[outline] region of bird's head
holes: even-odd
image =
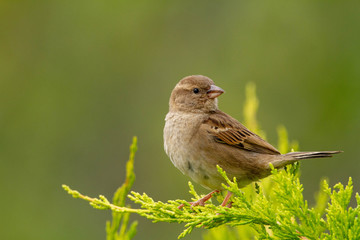
[[[214,82],[209,78],[205,76],[199,75],[193,75],[184,78],[176,85],[172,92],[169,103],[170,107],[170,111],[197,112],[209,113],[218,109],[217,102],[217,97],[224,93],[224,90],[214,84]]]

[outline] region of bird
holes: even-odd
[[[165,124],[163,132],[164,150],[176,168],[202,186],[212,191],[196,202],[190,202],[191,206],[204,205],[214,194],[223,190],[224,179],[217,170],[217,165],[223,169],[231,180],[235,177],[240,188],[260,179],[267,177],[271,174],[270,163],[275,168],[280,168],[300,160],[307,159],[330,157],[334,154],[340,153],[342,151],[327,151],[293,152],[282,154],[272,145],[251,131],[238,121],[218,108],[218,97],[224,93],[223,89],[215,85],[214,81],[204,75],[191,75],[180,80],[172,91],[169,102],[169,110],[165,118]],[[232,193],[228,192],[220,206],[227,206]]]

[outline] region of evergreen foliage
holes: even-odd
[[[283,170],[272,169],[272,175],[267,178],[241,189],[237,187],[236,179],[229,179],[224,171],[218,166],[218,170],[225,180],[224,188],[233,193],[231,208],[223,207],[210,201],[204,206],[191,207],[186,200],[170,200],[166,203],[155,201],[145,193],[141,194],[130,190],[135,178],[133,166],[136,149],[136,137],[134,137],[130,150],[130,157],[126,167],[126,176],[125,183],[117,190],[111,203],[102,195],[97,198],[91,198],[71,189],[63,184],[64,189],[75,198],[80,198],[88,201],[96,209],[111,209],[113,218],[111,222],[107,222],[106,228],[107,234],[107,240],[121,240],[130,239],[135,235],[137,223],[132,223],[129,228],[129,213],[135,213],[157,222],[164,222],[185,224],[185,230],[179,235],[179,239],[191,233],[194,228],[200,228],[211,229],[203,235],[204,240],[235,239],[291,239],[322,239],[326,240],[333,239],[360,239],[360,222],[359,218],[360,208],[360,196],[356,192],[356,208],[349,207],[353,192],[353,185],[351,177],[345,187],[341,182],[330,188],[326,180],[322,182],[315,207],[309,207],[303,196],[303,187],[299,179],[299,163],[289,165]],[[262,134],[256,120],[256,110],[258,106],[258,101],[255,94],[255,85],[248,85],[247,90],[247,99],[244,110],[246,120],[245,125],[252,126],[252,130]],[[278,147],[282,153],[297,149],[297,143],[289,143],[285,127],[278,127],[279,140]],[[135,209],[125,205],[127,195],[133,202],[140,205],[141,209]],[[194,189],[193,185],[189,182],[190,193],[195,201],[201,198]],[[220,203],[223,198],[222,194],[215,194]],[[182,209],[178,209],[179,204],[186,204]]]

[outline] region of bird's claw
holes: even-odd
[[[207,201],[211,198],[213,194],[221,192],[219,190],[215,190],[206,195],[202,198],[194,202],[190,202],[188,203],[192,206],[190,207],[200,206],[204,206],[206,201]],[[178,206],[178,209],[182,209],[185,205],[186,204],[182,204]]]

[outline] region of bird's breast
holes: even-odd
[[[216,186],[219,186],[218,181],[213,177],[217,174],[216,165],[212,166],[210,172],[207,159],[203,152],[199,147],[197,136],[199,127],[203,120],[201,116],[197,116],[193,114],[184,114],[168,113],[165,120],[166,121],[164,129],[164,149],[174,165],[176,167],[184,174],[189,176],[196,182],[210,189],[215,189],[215,185],[212,181],[217,181]]]
[[[192,159],[194,154],[193,152],[195,149],[192,143],[192,140],[198,129],[200,124],[197,115],[193,113],[173,113],[171,112],[167,114],[165,121],[164,134],[164,147],[165,151],[175,166],[185,173],[186,169],[188,168],[184,162],[187,159]]]

